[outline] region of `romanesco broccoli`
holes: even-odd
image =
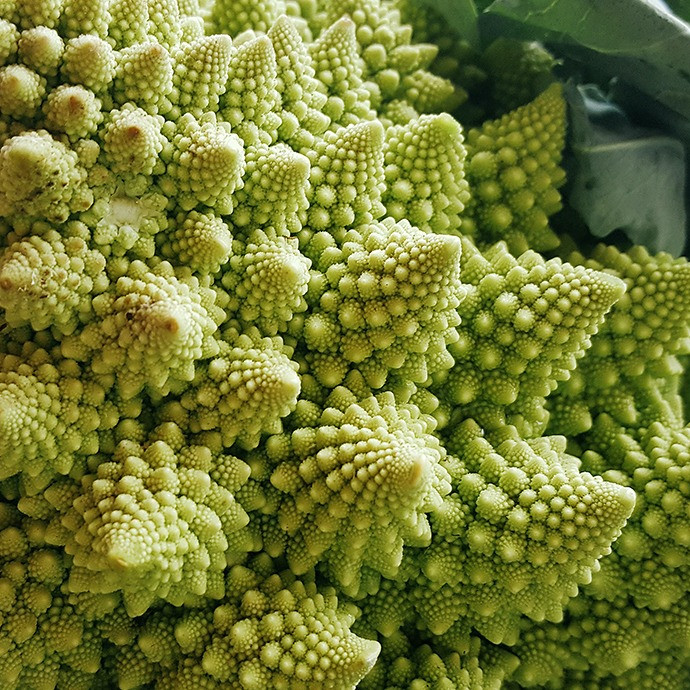
[[[554,59],[541,45],[501,38],[484,50],[449,28],[426,3],[394,0],[0,0],[0,687],[4,690],[493,690],[501,688],[687,688],[690,678],[690,431],[683,407],[685,355],[690,354],[690,263],[662,253],[562,241],[551,218],[562,208],[567,110]]]

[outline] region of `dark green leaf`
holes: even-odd
[[[424,0],[424,4],[434,8],[445,17],[450,28],[476,48],[479,44],[479,39],[477,21],[478,12],[474,0]]]
[[[690,0],[668,0],[668,4],[673,11],[680,17],[686,21],[690,21]]]

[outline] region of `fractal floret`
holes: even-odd
[[[480,54],[421,3],[399,0],[0,0],[0,689],[5,690],[496,690],[500,688],[688,688],[690,677],[690,431],[684,412],[685,356],[690,354],[690,263],[660,252],[591,244],[577,224],[561,247],[567,106],[554,59],[541,45],[504,39]]]

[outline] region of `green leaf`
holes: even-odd
[[[460,36],[466,40],[475,48],[479,48],[479,38],[477,20],[478,13],[476,5],[473,0],[425,0],[424,4],[435,9],[442,14],[448,23],[449,28],[453,30]]]
[[[632,125],[623,111],[607,99],[595,85],[577,86],[568,84],[565,93],[570,106],[572,163],[570,172],[569,203],[583,218],[595,236],[603,237],[618,229],[622,229],[633,243],[646,245],[653,251],[666,251],[678,257],[684,248],[686,218],[684,199],[685,156],[682,142],[657,131]]]
[[[672,10],[680,17],[686,21],[690,21],[690,0],[668,0],[668,4]]]
[[[665,8],[663,3],[647,0],[495,0],[481,16],[480,28],[490,36],[505,35],[523,39],[541,40],[557,47],[561,53],[591,65],[597,69],[618,77],[685,117],[690,119],[690,25]]]

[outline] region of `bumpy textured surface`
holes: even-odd
[[[87,620],[80,611],[62,596],[60,589],[69,572],[69,558],[59,549],[51,548],[30,526],[9,504],[3,503],[0,542],[2,546],[1,566],[3,571],[0,646],[3,652],[0,658],[0,681],[6,687],[35,687],[37,683],[49,687],[57,687],[58,683],[87,684],[101,661],[100,637],[95,623]]]
[[[646,403],[661,381],[670,386],[682,368],[676,356],[687,354],[690,348],[688,328],[689,319],[690,267],[686,261],[663,254],[652,256],[642,247],[633,248],[629,253],[622,253],[615,247],[596,246],[589,260],[577,254],[571,258],[577,262],[581,260],[589,267],[617,276],[626,283],[626,291],[622,298],[613,308],[600,333],[593,339],[592,348],[572,380],[559,389],[552,402],[553,427],[560,433],[571,434],[586,431],[591,425],[593,415],[606,412],[625,425],[645,426],[660,413],[653,407],[651,416],[645,414]]]
[[[429,434],[431,423],[421,417],[414,406],[396,406],[392,393],[364,399],[360,403],[349,388],[336,388],[325,404],[325,410],[312,426],[299,428],[288,435],[268,438],[266,449],[269,464],[274,465],[270,482],[279,491],[277,516],[279,527],[288,534],[287,559],[293,571],[302,574],[321,560],[338,584],[349,590],[358,590],[361,568],[368,567],[389,576],[396,575],[404,544],[426,545],[431,535],[426,513],[439,505],[442,497],[449,489],[449,476],[439,463],[444,454],[436,439]]]
[[[468,132],[466,176],[473,192],[464,223],[463,231],[473,236],[480,242],[491,242],[504,237],[512,251],[520,253],[529,248],[544,252],[559,245],[559,240],[548,224],[548,217],[561,208],[559,189],[565,179],[564,170],[559,166],[565,135],[565,105],[560,84],[553,84],[532,102]]]
[[[85,321],[92,317],[91,297],[105,290],[109,282],[105,272],[106,258],[96,249],[90,249],[88,245],[88,230],[82,223],[74,222],[61,228],[63,235],[48,225],[34,227],[37,233],[12,244],[3,253],[0,263],[0,305],[5,311],[7,322],[12,327],[30,324],[33,329],[40,330],[52,327],[67,335],[73,332],[81,321]]]
[[[0,212],[5,216],[34,217],[57,222],[65,221],[71,212],[87,209],[93,201],[92,195],[83,188],[84,172],[78,165],[78,156],[61,142],[54,139],[44,129],[34,132],[26,132],[8,140],[0,150]],[[3,106],[3,112],[12,115],[12,110]]]
[[[481,55],[481,65],[488,73],[492,79],[491,96],[494,108],[502,113],[515,109],[529,102],[553,80],[551,70],[556,61],[541,44],[534,42],[525,42],[507,38],[498,38]]]
[[[488,428],[499,428],[507,423],[516,425],[528,436],[540,435],[546,423],[545,399],[561,381],[567,381],[579,358],[583,356],[606,313],[623,294],[624,283],[614,276],[552,259],[546,262],[537,252],[528,251],[515,258],[501,242],[482,254],[467,240],[463,240],[461,275],[468,293],[458,308],[461,321],[458,331],[459,338],[448,347],[455,362],[441,388],[441,396],[455,404],[457,418],[472,417]]]
[[[447,464],[454,490],[434,521],[434,543],[419,557],[424,578],[418,578],[415,607],[434,633],[445,633],[457,620],[458,614],[464,610],[479,631],[495,643],[516,640],[520,613],[536,620],[560,620],[563,604],[579,584],[588,583],[600,557],[609,553],[611,542],[617,537],[635,505],[635,493],[628,488],[608,482],[593,474],[579,471],[577,459],[564,453],[565,441],[562,437],[546,437],[524,442],[514,428],[506,427],[485,438],[476,423],[469,419],[452,430],[446,445],[453,455]]]
[[[194,361],[216,355],[220,346],[213,336],[219,323],[223,320],[224,312],[215,305],[215,292],[201,285],[196,277],[177,278],[170,264],[161,263],[151,271],[143,262],[135,261],[130,264],[127,274],[120,277],[112,288],[91,300],[96,318],[77,334],[65,338],[62,343],[63,354],[89,363],[95,374],[115,374],[120,394],[127,399],[135,396],[146,386],[163,395],[178,381],[190,381],[194,376]]]
[[[455,327],[459,321],[456,309],[464,295],[459,276],[461,243],[456,237],[424,233],[403,220],[397,223],[388,218],[381,222],[362,225],[346,233],[339,247],[331,234],[320,232],[311,239],[305,250],[319,273],[313,276],[306,298],[312,307],[304,323],[303,337],[316,375],[324,385],[331,386],[339,384],[350,364],[359,369],[372,387],[381,388],[390,374],[407,381],[424,384],[431,375],[452,365],[445,346],[457,338]]]
[[[0,689],[5,690],[433,690],[688,688],[690,634],[690,432],[683,407],[685,358],[690,352],[690,271],[687,260],[604,246],[547,259],[536,252],[557,248],[549,218],[559,210],[566,107],[547,52],[535,44],[500,40],[481,53],[421,1],[381,0],[0,0]]]
[[[501,683],[514,669],[518,663],[517,658],[502,650],[490,658],[486,652],[486,645],[477,637],[468,638],[467,643],[462,649],[437,653],[433,651],[433,647],[426,643],[415,646],[412,640],[397,632],[383,640],[381,653],[377,663],[360,685],[363,690],[382,688],[398,690],[434,687],[454,689],[479,690],[499,687]]]
[[[179,403],[171,402],[163,408],[164,414],[175,418],[180,413],[193,432],[217,430],[223,443],[227,448],[236,442],[251,448],[258,444],[262,433],[274,433],[281,430],[280,419],[293,410],[300,390],[300,380],[296,371],[297,365],[289,359],[292,349],[284,345],[280,337],[262,337],[257,328],[249,328],[244,334],[232,329],[225,332],[219,346],[218,356],[208,362],[195,378],[190,387],[180,398]]]
[[[464,176],[465,153],[461,125],[447,114],[434,115],[423,115],[407,124],[387,128],[384,161],[387,192],[383,198],[387,213],[398,220],[405,218],[420,229],[436,232],[451,232],[457,230],[461,224],[461,215],[470,196]]]
[[[155,428],[143,445],[131,440],[121,440],[109,459],[98,466],[96,473],[83,476],[81,487],[56,484],[45,493],[48,501],[69,490],[75,498],[68,509],[63,505],[56,505],[62,525],[69,531],[64,548],[73,558],[68,587],[74,593],[107,594],[121,590],[126,611],[133,617],[141,615],[159,598],[180,605],[197,603],[199,597],[219,598],[224,594],[223,573],[226,565],[227,535],[232,535],[248,523],[248,517],[232,496],[249,477],[249,466],[233,456],[213,454],[208,447],[192,445],[175,424],[165,424]]]
[[[223,274],[222,283],[230,296],[229,307],[246,327],[256,325],[264,332],[271,335],[286,331],[293,316],[306,310],[307,306],[304,297],[309,287],[311,263],[299,250],[295,239],[278,234],[272,226],[264,230],[257,228],[235,242],[234,256],[230,260],[228,268]]]
[[[107,390],[92,373],[81,368],[76,361],[62,357],[57,348],[43,349],[38,343],[29,341],[18,347],[7,347],[9,351],[15,350],[18,354],[5,354],[2,358],[0,373],[0,397],[2,401],[0,417],[0,443],[3,459],[1,477],[5,478],[20,474],[25,493],[29,495],[45,487],[56,475],[67,474],[86,457],[99,450],[99,430],[112,428],[119,420],[119,400],[115,397],[106,395]]]

